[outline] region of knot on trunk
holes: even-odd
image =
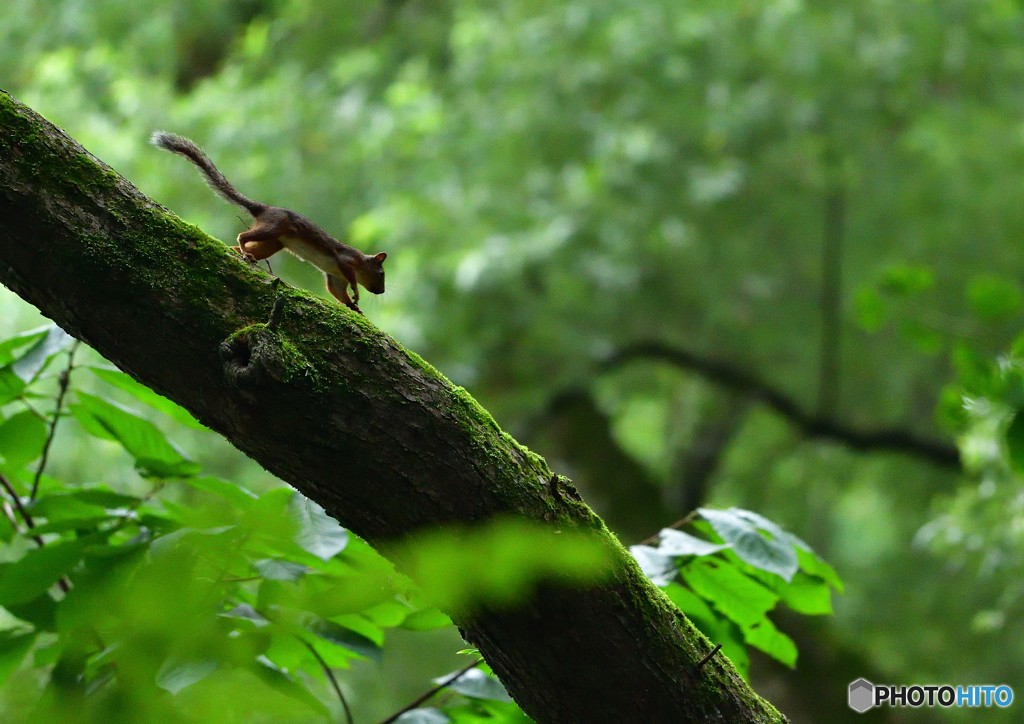
[[[251,326],[238,331],[221,344],[219,352],[224,365],[225,378],[231,386],[246,389],[258,388],[272,381],[284,381],[288,376],[284,362],[285,356],[282,341],[277,333],[270,330],[267,325],[260,324]]]

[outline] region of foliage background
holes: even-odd
[[[1001,439],[1020,402],[993,359],[1009,350],[1021,327],[1024,11],[1012,0],[628,2],[244,0],[10,0],[0,8],[0,85],[54,121],[152,197],[226,242],[244,228],[237,211],[214,198],[187,164],[146,144],[155,128],[197,139],[245,194],[300,211],[367,251],[388,250],[388,293],[363,304],[368,317],[475,394],[503,426],[581,484],[586,496],[628,542],[636,542],[700,504],[752,509],[792,530],[835,566],[847,585],[830,619],[777,619],[802,656],[794,672],[754,655],[753,685],[796,721],[842,721],[848,681],[1006,683],[1024,691],[1019,570],[1022,503]],[[806,440],[779,414],[688,371],[645,360],[610,368],[601,364],[615,349],[647,339],[724,360],[781,388],[802,405],[862,430],[894,425],[930,438],[960,439],[968,466],[966,474],[905,455],[855,452],[832,440]],[[456,664],[452,633],[390,637],[381,669],[359,663],[345,674],[363,712],[390,712]],[[52,473],[71,482],[138,483],[117,448],[89,441],[70,424],[61,428]],[[160,419],[175,441],[207,471],[262,491],[274,482],[228,445]],[[3,291],[0,334],[38,325],[35,313]],[[274,269],[293,283],[319,290],[319,276],[293,259],[274,259]],[[957,712],[903,711],[898,720],[939,720]],[[960,712],[981,720],[1009,718],[1013,712]]]

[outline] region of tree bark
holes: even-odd
[[[295,487],[373,545],[385,544],[419,529],[513,514],[601,535],[613,557],[613,573],[607,582],[584,589],[545,586],[520,610],[456,616],[465,639],[476,645],[523,709],[539,722],[778,722],[786,719],[749,689],[722,655],[698,671],[692,667],[712,646],[651,583],[564,477],[552,475],[545,461],[517,443],[467,394],[363,318],[341,306],[280,283],[238,259],[224,245],[170,214],[36,113],[0,91],[0,281],[135,378],[178,403],[277,476]]]

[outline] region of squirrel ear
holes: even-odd
[[[387,253],[385,252],[381,252],[377,254],[376,254],[374,258],[377,261],[382,263],[387,257]]]

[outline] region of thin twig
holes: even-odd
[[[35,522],[24,506],[19,496],[6,476],[0,473],[0,485],[5,489],[24,520],[26,528],[30,531],[35,527]],[[66,577],[62,577],[58,582],[59,586],[64,593],[70,592],[71,587],[70,583]],[[39,535],[32,535],[31,537],[41,549],[45,544]]]
[[[450,677],[422,695],[414,701],[385,720],[380,724],[392,724],[403,714],[416,708],[446,687],[449,686],[471,670],[483,663],[483,658],[478,660],[451,675]]]
[[[35,500],[42,475],[47,464],[50,449],[61,414],[65,396],[69,386],[70,376],[74,363],[74,357],[80,344],[80,340],[75,340],[69,351],[67,365],[59,379],[59,389],[56,399],[53,418],[47,438],[44,445],[40,462],[35,474],[31,491],[30,500]]]
[[[717,643],[714,648],[695,665],[695,671],[699,672],[703,667],[713,656],[719,652],[722,647],[722,643]]]
[[[692,521],[697,516],[697,511],[695,510],[690,513],[683,518],[669,526],[666,528],[674,529],[678,529]],[[660,535],[660,531],[652,535],[638,544],[640,545],[649,545],[659,539]]]
[[[347,724],[354,724],[354,720],[349,706],[333,672],[323,658],[309,642],[299,638],[299,639],[310,651],[318,661],[327,677],[332,685],[343,707],[345,713]]]

